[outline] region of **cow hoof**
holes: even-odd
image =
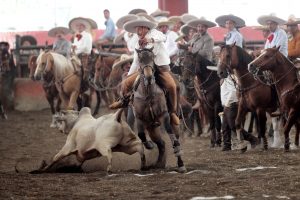
[[[186,173],[187,171],[186,167],[184,166],[180,167],[179,167],[177,171],[180,173]]]
[[[247,147],[247,146],[240,149],[241,153],[245,153],[247,151]]]

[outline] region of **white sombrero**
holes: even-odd
[[[199,18],[201,19],[197,19],[191,20],[187,23],[189,27],[190,26],[196,28],[198,24],[201,24],[207,26],[209,28],[216,26],[217,25],[213,22],[207,20],[203,17]]]
[[[295,16],[291,15],[288,19],[288,21],[284,24],[288,26],[291,25],[289,26],[296,25],[300,24],[300,19],[299,18],[295,18]]]
[[[157,10],[156,10],[152,13],[149,15],[153,17],[164,16],[168,17],[170,13],[169,11],[162,10],[158,8]]]
[[[190,21],[196,19],[198,19],[196,16],[186,13],[182,15],[181,16],[181,21],[185,23],[186,24]]]
[[[144,17],[148,19],[150,21],[156,23],[157,21],[151,16],[145,13],[137,13],[139,14],[135,14],[140,17]]]
[[[258,23],[264,26],[265,24],[266,26],[268,21],[272,21],[278,24],[278,25],[282,25],[286,23],[286,21],[280,18],[279,18],[273,14],[269,14],[271,15],[265,15],[261,16],[257,19]]]
[[[69,24],[69,28],[73,31],[76,32],[77,30],[77,25],[79,24],[83,24],[88,30],[92,28],[92,24],[89,22],[91,21],[86,18],[80,17],[75,17],[77,18],[72,18],[74,19],[70,20]]]
[[[48,32],[48,36],[51,37],[55,37],[57,33],[62,33],[64,35],[68,35],[66,34],[70,33],[70,29],[65,27],[57,27],[50,29]]]
[[[206,68],[212,71],[218,71],[218,70],[217,66],[207,66]]]
[[[133,55],[122,54],[119,61],[112,66],[112,68],[118,67],[123,65],[124,64],[128,62],[132,62],[133,60]]]
[[[127,14],[134,14],[135,15],[139,13],[143,13],[147,14],[147,11],[143,9],[137,8],[138,9],[133,9]]]
[[[114,38],[113,43],[116,44],[123,44],[125,42],[124,39],[124,35],[126,31],[123,30]]]
[[[266,26],[256,26],[252,28],[255,30],[263,31],[267,31],[270,29]]]
[[[161,18],[158,22],[157,27],[164,26],[170,26],[174,25],[174,22],[173,21],[169,21],[167,17],[165,17]]]
[[[91,28],[94,29],[98,29],[97,23],[92,19],[90,18],[86,18],[90,23],[91,24]]]
[[[124,24],[123,28],[128,32],[133,33],[137,32],[136,31],[136,27],[140,26],[147,27],[151,30],[152,29],[156,27],[157,25],[156,23],[151,21],[145,17],[144,16],[140,16],[138,19],[130,21]]]
[[[191,28],[192,29],[197,30],[193,27],[189,26],[186,24],[182,26],[181,25],[180,32],[184,34],[184,35],[188,35]]]
[[[181,22],[183,23],[181,16],[172,16],[168,18],[168,20],[174,22],[174,23]]]
[[[220,27],[225,27],[226,21],[228,21],[229,20],[234,22],[236,28],[240,28],[245,26],[245,21],[239,17],[238,17],[234,15],[230,14],[228,15],[224,15],[217,17],[215,21],[217,22]]]
[[[116,21],[116,25],[119,29],[123,29],[124,24],[129,21],[134,20],[138,18],[138,16],[133,14],[130,14],[126,15],[118,19],[117,23]]]

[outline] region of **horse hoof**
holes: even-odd
[[[184,166],[180,167],[179,167],[177,171],[180,173],[186,173],[187,171],[186,167]]]
[[[149,150],[153,149],[154,147],[154,145],[152,141],[145,141],[147,142],[143,142],[144,147]]]

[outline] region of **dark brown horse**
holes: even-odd
[[[139,81],[138,86],[134,86],[134,93],[133,106],[137,124],[138,132],[139,135],[144,134],[145,129],[148,131],[149,135],[153,142],[157,145],[159,152],[158,161],[157,159],[156,167],[160,167],[164,168],[166,163],[165,148],[165,143],[161,137],[161,131],[160,124],[163,124],[171,140],[175,155],[177,158],[178,171],[182,172],[187,171],[181,158],[181,151],[178,132],[175,131],[178,130],[178,127],[171,125],[168,110],[167,104],[164,92],[158,85],[155,78],[155,67],[153,59],[154,59],[154,55],[151,49],[147,49],[145,48],[137,50],[140,66],[139,73]]]
[[[253,59],[245,50],[240,47],[234,44],[232,45],[226,45],[221,48],[220,56],[218,66],[218,73],[221,77],[226,78],[229,74],[233,74],[237,77],[237,81],[234,81],[238,91],[239,103],[238,108],[238,112],[235,123],[238,134],[241,134],[241,131],[244,131],[242,126],[246,116],[247,112],[256,112],[258,120],[258,133],[263,139],[264,145],[264,149],[268,149],[268,141],[265,135],[266,129],[266,111],[270,114],[277,109],[276,98],[276,92],[269,86],[254,78],[252,74],[248,72],[247,66]],[[279,136],[279,130],[274,130],[274,135]]]
[[[196,79],[195,89],[199,91],[197,93],[201,106],[199,112],[203,112],[207,117],[209,121],[210,125],[209,130],[211,130],[211,147],[215,147],[215,145],[221,146],[221,122],[220,118],[218,114],[222,111],[222,108],[220,94],[220,80],[216,72],[208,70],[206,66],[212,66],[214,64],[202,56],[197,53],[195,54],[188,52],[186,52],[183,62],[184,69],[183,70],[183,81],[186,82],[187,77],[190,77],[186,74],[192,74]]]
[[[289,151],[290,146],[289,137],[289,133],[291,128],[295,123],[296,127],[296,136],[295,141],[296,145],[299,145],[300,116],[300,84],[297,75],[298,72],[293,63],[289,60],[282,54],[278,51],[280,47],[275,47],[264,50],[261,55],[251,62],[249,63],[248,68],[249,71],[254,74],[257,74],[259,70],[263,71],[268,70],[272,72],[274,80],[274,84],[276,87],[277,93],[280,100],[280,106],[281,110],[286,116],[286,120],[284,123],[285,146],[285,151]]]
[[[11,71],[10,64],[10,56],[9,51],[5,48],[0,48],[0,115],[2,119],[7,119],[7,115],[6,114],[2,103],[3,91],[3,85],[4,85],[3,81],[5,81],[5,77],[3,77],[7,75],[7,73]]]

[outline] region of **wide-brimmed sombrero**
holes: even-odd
[[[32,45],[37,45],[37,40],[35,39],[36,38],[30,35],[25,35],[23,36],[22,36],[20,40],[20,44],[23,45],[25,41],[27,41]]]
[[[256,26],[252,28],[255,30],[263,31],[267,31],[270,29],[266,26]]]
[[[169,11],[162,10],[158,8],[158,9],[154,11],[154,12],[149,15],[153,17],[163,16],[168,17],[170,13]]]
[[[189,26],[186,24],[182,26],[181,25],[180,31],[182,34],[187,35],[189,34],[190,29],[194,29],[195,31],[197,30],[193,27]]]
[[[112,66],[112,68],[118,67],[123,65],[124,64],[128,62],[132,62],[133,60],[133,55],[122,54],[119,61]]]
[[[138,16],[133,14],[130,14],[126,15],[118,19],[116,23],[117,28],[122,29],[123,29],[124,24],[127,22],[138,18]]]
[[[193,15],[186,13],[182,15],[181,16],[181,21],[185,23],[186,24],[190,21],[196,19],[197,19],[197,17]]]
[[[90,18],[86,18],[90,23],[91,24],[91,28],[94,29],[98,29],[98,25],[97,24],[94,20]]]
[[[68,35],[66,34],[70,33],[70,29],[65,27],[57,27],[50,29],[48,32],[48,36],[51,37],[55,37],[57,33],[62,33],[64,35]]]
[[[78,17],[71,19],[69,23],[69,27],[72,31],[76,32],[77,30],[77,25],[79,24],[83,24],[86,28],[87,29],[89,30],[92,29],[92,25],[90,21],[91,20],[89,20],[86,18],[81,17]]]
[[[134,14],[135,15],[139,13],[143,13],[147,14],[147,11],[143,9],[139,8],[135,8],[137,9],[133,9],[127,14]]]
[[[148,19],[148,20],[152,22],[157,23],[157,21],[151,16],[145,13],[138,13],[137,16],[140,17],[144,17]]]
[[[174,25],[174,22],[173,21],[169,21],[167,17],[165,17],[161,18],[158,22],[157,27],[164,26],[170,26]]]
[[[291,16],[287,19],[289,20],[285,23],[285,25],[290,26],[296,25],[300,24],[300,19],[299,18],[295,18],[295,16]]]
[[[267,23],[268,21],[272,21],[278,24],[278,25],[282,25],[286,23],[286,21],[278,17],[274,14],[269,14],[271,15],[265,15],[261,16],[257,19],[258,23],[264,26],[268,24]]]
[[[151,21],[145,17],[143,16],[139,16],[139,18],[135,20],[130,21],[124,24],[123,28],[128,32],[133,33],[137,32],[136,31],[136,27],[140,26],[147,27],[151,30],[152,29],[156,27],[157,25],[156,23]]]
[[[198,19],[191,20],[187,23],[189,27],[190,26],[196,28],[198,24],[201,24],[207,26],[209,28],[216,26],[216,24],[215,23],[205,19],[206,18],[202,17]]]
[[[216,18],[216,20],[215,20],[220,27],[225,27],[226,21],[228,21],[229,20],[234,22],[236,28],[240,28],[245,26],[245,21],[241,18],[231,14],[227,15],[223,15]]]
[[[168,18],[168,20],[173,22],[176,23],[180,22],[184,23],[181,18],[181,16],[172,16]]]

